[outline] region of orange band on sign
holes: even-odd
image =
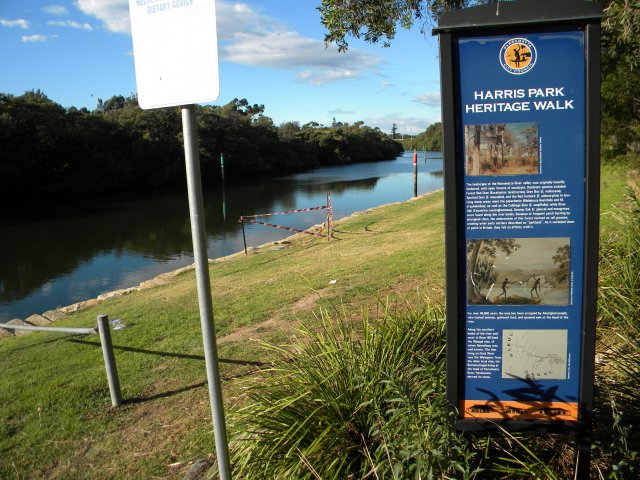
[[[527,401],[523,402],[515,401],[473,400],[463,400],[460,405],[461,417],[467,419],[493,419],[526,420],[553,420],[578,421],[578,402],[555,402]]]

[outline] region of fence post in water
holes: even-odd
[[[122,405],[122,400],[119,381],[113,348],[109,323],[107,315],[97,315],[98,327],[104,362],[110,393],[112,406],[115,407]]]
[[[247,251],[246,238],[244,224],[244,219],[242,211],[240,212],[241,214],[240,219],[242,227],[243,240],[245,256],[249,255],[248,254]]]
[[[221,153],[220,156],[220,162],[221,174],[221,178],[224,185],[225,179],[224,164],[224,160],[223,153]]]
[[[414,161],[413,166],[413,193],[414,197],[418,197],[418,167],[417,162]]]
[[[331,193],[327,192],[327,221],[326,219],[327,225],[327,237],[328,241],[330,241],[331,233],[331,229],[330,231],[331,225],[331,205],[330,194]]]

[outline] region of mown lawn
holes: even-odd
[[[77,337],[61,334],[33,333],[0,342],[0,478],[181,478],[192,461],[212,453],[213,442],[194,273],[187,270],[169,284],[111,299],[56,323],[61,326],[94,326],[98,313],[122,320],[127,328],[112,332],[125,406],[111,409],[98,337]],[[379,208],[338,222],[332,241],[300,235],[284,243],[212,263],[210,268],[225,401],[229,409],[243,399],[236,381],[270,360],[259,341],[292,341],[301,322],[313,325],[318,307],[344,309],[359,318],[363,308],[373,310],[387,304],[410,302],[413,295],[428,294],[441,301],[444,281],[443,196],[440,192],[410,202]]]

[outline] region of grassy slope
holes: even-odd
[[[113,333],[118,367],[126,405],[118,410],[111,410],[98,339],[39,333],[0,341],[0,462],[0,478],[151,478],[182,477],[190,461],[211,452],[213,442],[193,270],[180,275],[170,284],[112,299],[58,323],[62,326],[93,326],[98,313],[122,319],[128,328]],[[215,315],[220,342],[219,354],[227,404],[231,407],[241,394],[234,380],[246,374],[267,358],[255,338],[281,341],[291,337],[300,321],[314,322],[313,310],[322,305],[347,309],[357,315],[361,307],[376,308],[378,300],[385,301],[388,296],[410,299],[418,290],[442,297],[444,259],[442,192],[412,202],[384,207],[337,223],[334,242],[300,235],[287,247],[213,263],[211,267]],[[172,469],[167,465],[181,463]]]
[[[167,285],[113,299],[58,323],[65,326],[94,326],[96,314],[105,313],[123,320],[128,328],[113,333],[119,372],[126,405],[116,410],[111,409],[98,339],[39,333],[0,342],[0,478],[181,478],[192,460],[206,456],[214,448],[201,342],[194,272],[189,270]],[[357,316],[361,308],[375,308],[389,296],[410,302],[418,292],[441,300],[444,282],[443,193],[436,193],[411,202],[381,208],[338,222],[334,242],[299,235],[285,249],[272,249],[211,264],[211,274],[225,399],[229,409],[243,397],[236,379],[251,373],[258,363],[268,361],[257,340],[293,341],[299,321],[314,322],[313,312],[320,306],[343,308]],[[602,174],[603,229],[610,228],[605,214],[624,192],[624,170],[605,167]]]
[[[607,164],[601,171],[601,189],[600,204],[602,214],[600,220],[600,229],[603,234],[607,234],[612,228],[616,228],[619,224],[612,217],[612,207],[619,202],[620,202],[627,188],[626,175],[628,168],[625,164],[615,165],[611,165]]]

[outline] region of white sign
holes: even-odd
[[[141,108],[145,109],[201,103],[216,100],[219,95],[219,86],[215,0],[129,0],[129,5],[137,87],[138,101]]]

